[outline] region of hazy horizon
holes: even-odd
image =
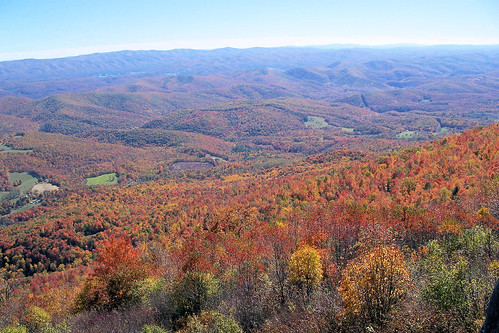
[[[56,56],[52,56],[53,50],[47,52],[45,57],[45,52],[41,51],[38,56],[25,57],[10,59],[0,59],[0,62],[31,60],[42,60],[59,59],[92,55],[97,54],[125,52],[129,51],[132,52],[149,52],[163,52],[179,50],[210,51],[225,49],[234,49],[243,50],[255,48],[308,48],[337,50],[346,49],[386,49],[409,48],[421,48],[444,47],[499,47],[499,43],[493,44],[413,44],[405,43],[383,44],[375,44],[371,45],[363,44],[338,44],[289,45],[263,46],[258,45],[245,47],[223,46],[211,48],[182,47],[166,49],[127,48],[119,49],[97,49],[94,51],[88,50],[88,52],[77,50],[55,50],[61,52]],[[66,51],[67,53],[62,52]]]
[[[40,2],[35,0],[0,1],[0,28],[4,33],[0,35],[0,61],[16,60],[32,58],[44,59],[127,50],[217,49],[227,47],[239,48],[295,46],[325,46],[333,44],[344,44],[360,46],[419,45],[423,46],[442,45],[499,45],[499,2],[492,0],[465,0],[458,2],[447,0],[436,1],[432,0],[411,1],[381,0],[376,2],[353,0],[347,3],[336,1],[312,0],[306,3],[295,0],[281,1],[197,0],[98,1],[86,0]]]

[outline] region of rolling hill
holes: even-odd
[[[442,47],[342,48],[273,48],[115,52],[58,59],[0,62],[0,331],[67,332],[106,331],[177,332],[215,322],[250,332],[326,331],[358,332],[368,330],[384,332],[414,331],[478,331],[492,283],[499,276],[498,199],[497,173],[499,136],[499,47],[446,46]],[[363,316],[374,307],[366,303],[374,297],[387,297],[387,290],[397,290],[379,309],[376,323]]]

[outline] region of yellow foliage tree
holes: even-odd
[[[309,246],[303,246],[291,255],[288,269],[289,273],[288,281],[292,284],[300,288],[306,288],[307,293],[310,293],[311,291],[319,286],[323,276],[323,272],[322,267],[320,254],[317,250]]]
[[[483,207],[483,205],[477,212],[477,217],[481,219],[484,219],[490,216],[490,211],[487,207]]]
[[[400,250],[393,246],[380,245],[360,255],[355,259],[349,262],[343,274],[339,290],[342,296],[347,313],[356,316],[363,316],[372,323],[381,324],[384,317],[407,291],[407,284],[409,281],[409,272],[402,253]]]

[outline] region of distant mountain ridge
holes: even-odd
[[[190,137],[218,140],[237,146],[237,151],[309,154],[339,147],[342,141],[371,140],[420,140],[433,139],[479,125],[484,125],[499,121],[499,47],[455,47],[345,48],[273,48],[153,51],[127,51],[48,60],[26,60],[0,63],[0,135],[28,131],[36,131],[96,138],[103,142],[152,145],[172,144],[179,131]]]
[[[251,68],[270,67],[275,66],[281,68],[312,65],[312,64],[326,66],[331,62],[355,56],[358,59],[363,58],[363,52],[353,52],[349,50],[330,50],[306,48],[259,48],[243,49],[226,48],[207,51],[201,50],[178,49],[169,51],[122,51],[106,53],[102,53],[55,59],[30,59],[4,62],[0,62],[0,79],[5,80],[30,80],[60,78],[71,78],[85,76],[130,75],[144,72],[162,74],[195,74],[202,75],[224,71],[231,71]]]
[[[258,48],[240,49],[228,48],[209,50],[199,50],[179,49],[168,51],[125,51],[102,53],[55,59],[30,59],[0,62],[0,95],[15,95],[16,86],[38,81],[43,82],[85,79],[84,82],[71,82],[69,88],[87,85],[100,86],[122,81],[125,76],[130,79],[154,75],[204,75],[260,68],[273,68],[288,70],[299,67],[326,67],[339,62],[368,63],[375,69],[388,59],[405,62],[417,59],[419,63],[434,64],[437,71],[442,70],[441,63],[448,60],[453,61],[453,65],[445,69],[448,73],[459,72],[464,70],[477,72],[477,68],[470,65],[470,61],[477,62],[479,68],[491,70],[499,67],[499,46],[491,46],[445,47],[436,47],[359,48],[345,48],[337,49],[302,47]],[[58,85],[58,92],[69,91],[64,85]],[[38,89],[45,85],[39,84]]]

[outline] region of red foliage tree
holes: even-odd
[[[109,310],[125,307],[129,305],[135,301],[137,296],[132,292],[137,283],[142,280],[148,275],[140,256],[140,250],[133,247],[129,238],[123,237],[119,238],[111,238],[104,243],[96,263],[96,267],[94,271],[86,282],[83,289],[80,293],[76,302],[76,310],[104,309]]]

